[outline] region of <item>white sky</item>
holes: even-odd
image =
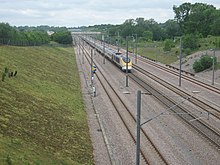
[[[141,17],[147,19],[153,18],[156,22],[161,23],[174,18],[173,5],[178,6],[186,2],[195,3],[197,2],[210,4],[214,6],[218,9],[220,8],[220,0],[205,0],[197,1],[191,0],[187,1],[179,0],[0,0],[0,22],[8,22],[10,25],[21,26],[27,25],[30,26],[47,25],[52,26],[62,26],[73,27],[94,25],[107,24],[122,24],[125,20],[130,19],[135,19]]]

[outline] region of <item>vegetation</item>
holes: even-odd
[[[200,72],[209,68],[213,65],[213,58],[211,56],[205,55],[206,56],[202,56],[200,59],[200,60],[195,61],[193,65],[193,70],[194,68],[195,72]],[[216,56],[214,60],[214,65],[218,64],[217,63]]]
[[[0,103],[1,107],[0,114],[0,165],[14,164],[53,165],[72,164],[76,165],[83,164],[94,164],[93,159],[93,149],[91,144],[84,106],[80,87],[79,74],[77,69],[74,51],[71,47],[67,48],[55,47],[30,47],[0,46],[0,73],[18,70],[16,77],[10,78],[7,76],[4,81],[0,81]]]
[[[169,57],[176,61],[179,53],[180,37],[182,35],[182,41],[183,55],[185,56],[196,51],[203,49],[220,48],[220,28],[218,28],[220,25],[220,9],[217,9],[212,5],[200,3],[190,4],[192,3],[184,3],[179,6],[173,6],[173,10],[175,14],[175,18],[168,20],[164,23],[158,23],[153,19],[146,20],[143,18],[130,19],[126,20],[123,24],[119,25],[98,25],[87,27],[82,27],[83,30],[87,31],[91,30],[96,31],[100,31],[105,34],[105,40],[112,44],[116,44],[115,40],[119,40],[121,46],[125,47],[125,40],[127,36],[130,36],[130,41],[138,35],[138,46],[139,52],[144,52],[142,54],[154,59],[156,58],[156,56],[149,53],[153,50],[158,53],[157,57],[161,56],[158,60],[165,60]],[[166,63],[169,61],[160,61]],[[130,48],[131,51],[134,48]],[[175,61],[169,60],[171,62]]]
[[[71,44],[72,42],[72,38],[70,32],[68,32],[68,29],[63,27],[59,28],[52,27],[46,26],[32,27],[24,26],[26,27],[21,27],[15,28],[17,27],[12,27],[7,23],[0,23],[0,44],[14,45],[19,46],[32,46],[48,44],[51,40],[57,42],[61,44]],[[50,30],[55,30],[53,35],[50,37],[47,32]]]
[[[72,44],[72,37],[70,32],[66,31],[58,31],[60,32],[55,32],[54,35],[53,33],[51,37],[53,41],[54,41],[61,44]]]
[[[175,18],[168,20],[164,23],[158,23],[153,19],[146,20],[143,18],[130,19],[126,20],[123,24],[119,25],[96,25],[92,27],[84,27],[85,30],[96,30],[104,32],[111,37],[117,36],[119,32],[121,37],[126,38],[126,36],[131,36],[136,33],[139,38],[146,38],[146,40],[152,39],[154,41],[158,41],[168,39],[173,39],[178,36],[182,35],[191,34],[199,35],[202,37],[207,37],[208,35],[219,36],[220,34],[220,29],[218,28],[220,24],[220,10],[211,5],[200,3],[190,4],[192,3],[184,3],[179,6],[173,6],[173,10],[175,14]],[[152,38],[150,37],[152,33]]]
[[[189,3],[184,3],[178,7],[174,5],[173,9],[175,14],[175,17],[180,25],[181,31],[185,34],[200,34],[204,37],[206,37],[209,35],[220,35],[220,29],[216,27],[220,26],[220,12],[219,8],[218,10],[212,5],[210,5],[202,3],[197,3],[193,4]]]
[[[58,27],[43,25],[41,25],[36,27],[24,26],[20,26],[16,28],[20,31],[44,31],[42,32],[49,31],[57,32],[61,31],[65,31],[69,30],[65,27]]]
[[[27,46],[32,45],[40,45],[44,44],[49,43],[49,37],[47,33],[48,32],[42,31],[20,31],[17,29],[12,27],[7,23],[0,23],[0,44],[15,45]]]
[[[175,47],[175,46],[172,40],[168,39],[165,40],[165,41],[163,50],[166,51],[171,51],[171,48],[174,47]]]

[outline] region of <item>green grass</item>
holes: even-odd
[[[5,77],[4,82],[0,80],[0,164],[4,165],[13,164],[41,164],[45,165],[88,164],[94,164],[93,155],[93,150],[90,138],[89,133],[80,86],[79,74],[76,66],[76,62],[73,48],[49,47],[22,47],[0,46],[0,74],[2,75],[6,66],[11,71],[18,70],[17,77]]]
[[[165,64],[169,64],[174,62],[178,60],[177,54],[175,54],[175,50],[173,50],[170,52],[164,52],[162,47],[141,47],[143,48],[139,48],[139,50],[138,54],[142,54],[140,55],[145,56],[149,58],[160,62]]]
[[[220,69],[220,62],[217,62],[216,67],[216,69]]]
[[[171,48],[173,49],[169,52],[164,52],[163,47],[163,42],[159,42],[159,41],[157,42],[142,42],[138,43],[138,54],[139,54],[153,60],[155,60],[165,64],[170,64],[178,60],[179,52],[179,48]],[[129,47],[129,50],[132,51],[133,51],[133,48]],[[126,49],[125,46],[124,49]]]
[[[143,41],[139,41],[138,44],[138,54],[139,54],[146,57],[160,62],[164,64],[170,64],[175,62],[179,60],[180,51],[179,48],[180,44],[178,39],[176,39],[175,47],[174,47],[170,50],[172,51],[164,52],[163,47],[164,49],[164,41],[147,41],[149,42]],[[203,38],[199,39],[199,43],[198,41],[199,46],[198,50],[192,51],[191,50],[190,54],[197,52],[195,51],[200,51],[209,50],[215,48],[216,48],[215,44],[220,38],[220,37],[208,36],[207,38]],[[187,51],[183,49],[182,50],[182,56],[183,58],[187,56]],[[132,42],[129,42],[129,51],[133,51],[132,44]],[[123,44],[123,48],[126,49],[126,46],[124,42]]]

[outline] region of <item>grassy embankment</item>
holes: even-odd
[[[160,62],[166,64],[170,64],[178,60],[178,57],[179,53],[178,46],[177,48],[173,48],[172,50],[168,52],[164,52],[163,47],[163,42],[153,42],[149,43],[149,42],[145,44],[143,43],[138,44],[140,45],[140,46],[138,54],[140,54],[149,58]]]
[[[0,46],[0,69],[1,77],[6,67],[13,71],[18,70],[16,77],[6,77],[4,81],[0,81],[0,165],[29,164],[55,165],[58,164],[93,164],[92,145],[90,139],[89,134],[80,87],[79,74],[76,65],[74,51],[72,48],[36,47],[22,47]]]
[[[143,42],[138,43],[138,54],[145,56],[149,58],[160,62],[166,64],[170,64],[179,60],[179,56],[180,52],[179,48],[180,44],[178,40],[177,41],[175,44],[175,48],[174,46],[171,50],[172,51],[164,52],[163,47],[164,49],[164,43],[163,41],[159,41]],[[215,44],[216,40],[220,38],[220,37],[208,36],[210,37],[204,38],[200,38],[198,42],[198,44],[201,46],[196,50],[195,50],[190,53],[194,53],[197,51],[202,51],[208,50],[212,49],[216,47]],[[182,52],[183,62],[184,64],[184,59],[187,55],[184,51],[183,49]],[[219,68],[220,64],[218,61],[217,68]],[[132,50],[132,48],[129,49]],[[208,54],[211,55],[213,54]]]

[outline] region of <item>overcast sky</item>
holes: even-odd
[[[220,0],[205,0],[197,1],[191,0],[187,1],[181,0],[0,0],[0,22],[7,22],[13,26],[22,26],[26,25],[31,26],[45,25],[54,26],[62,26],[73,27],[94,25],[105,24],[122,24],[125,20],[130,19],[135,19],[141,17],[147,19],[153,18],[156,22],[161,23],[174,18],[174,13],[172,9],[173,5],[179,6],[185,2],[195,3],[196,2],[211,4],[215,6],[218,10],[220,7]]]

